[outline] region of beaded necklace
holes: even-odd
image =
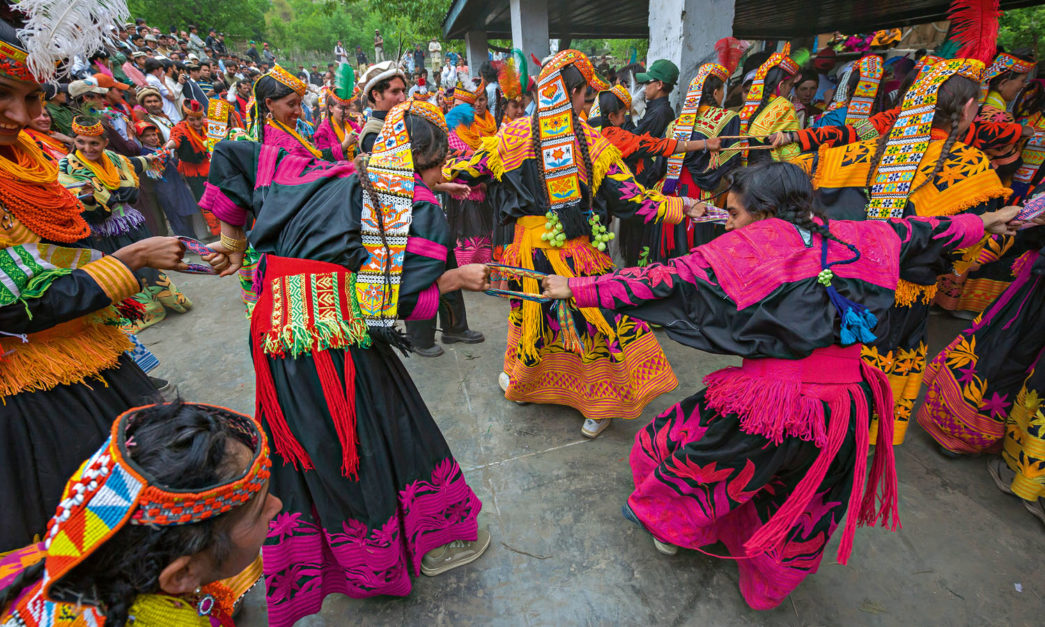
[[[311,153],[317,158],[322,158],[322,153],[313,146],[309,141],[304,138],[295,130],[288,127],[277,120],[273,119],[268,120],[268,125],[283,131],[291,135],[296,139]]]
[[[93,162],[86,157],[78,148],[74,154],[80,162],[109,190],[114,190],[118,188],[120,183],[120,174],[117,168],[103,151],[100,162]]]
[[[0,217],[0,227],[7,229],[12,227],[15,219],[41,238],[59,243],[71,243],[88,236],[90,232],[88,225],[81,215],[84,208],[77,198],[57,182],[58,168],[27,135],[23,133],[18,136],[18,142],[9,148],[16,160],[11,160],[0,153],[0,202],[3,206],[4,215]]]

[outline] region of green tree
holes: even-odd
[[[234,39],[251,38],[259,38],[263,35],[265,27],[264,15],[270,4],[269,0],[129,0],[128,4],[134,17],[143,17],[151,25],[165,31],[171,27],[181,30],[191,23],[200,27],[201,36],[205,37],[207,29],[213,28],[226,33]]]
[[[1039,51],[1045,50],[1045,6],[1035,6],[1026,8],[1010,10],[1003,13],[999,21],[1000,25],[998,43],[1007,50],[1013,51],[1023,49],[1033,50],[1036,58],[1041,58]]]

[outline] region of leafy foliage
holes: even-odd
[[[133,16],[145,18],[148,23],[157,27],[164,31],[173,26],[180,30],[185,29],[189,23],[199,26],[201,38],[206,38],[208,28],[214,28],[236,39],[251,38],[260,38],[266,29],[264,16],[270,5],[269,0],[129,0],[128,4]]]
[[[1034,50],[1036,58],[1041,58],[1041,52],[1045,50],[1045,6],[1035,6],[1026,8],[1010,10],[1003,13],[999,21],[1000,25],[998,44],[1010,51],[1017,51],[1023,49]]]

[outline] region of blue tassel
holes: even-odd
[[[850,345],[858,342],[867,344],[874,341],[878,338],[873,334],[872,329],[877,323],[877,318],[865,307],[842,296],[832,285],[827,285],[826,290],[832,303],[838,312],[840,320],[840,337],[843,345]]]

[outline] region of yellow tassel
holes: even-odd
[[[929,286],[916,284],[903,279],[900,279],[895,292],[894,301],[895,305],[903,307],[909,307],[919,300],[925,304],[930,304],[936,296],[938,287],[936,284]]]
[[[619,162],[618,167],[622,170],[627,171],[627,166],[624,164],[621,151],[616,147],[600,136],[598,139],[601,145],[597,155],[594,156],[593,165],[593,169],[594,173],[592,183],[592,190],[598,190],[610,167],[615,163]]]
[[[57,386],[82,383],[104,370],[115,367],[121,354],[134,348],[131,341],[119,327],[111,324],[88,322],[82,318],[28,336],[28,344],[13,338],[0,339],[0,352],[6,353],[0,361],[0,399],[23,392],[48,390]]]
[[[579,310],[588,322],[592,324],[608,337],[608,341],[613,342],[616,336],[613,329],[605,319],[601,312],[598,308],[579,308]],[[556,274],[571,278],[576,276],[569,266],[563,259],[559,250],[550,249],[544,251]]]
[[[478,152],[486,153],[487,163],[487,167],[498,181],[502,180],[505,173],[504,166],[498,148],[499,141],[496,135],[491,137],[483,137],[482,144]]]

